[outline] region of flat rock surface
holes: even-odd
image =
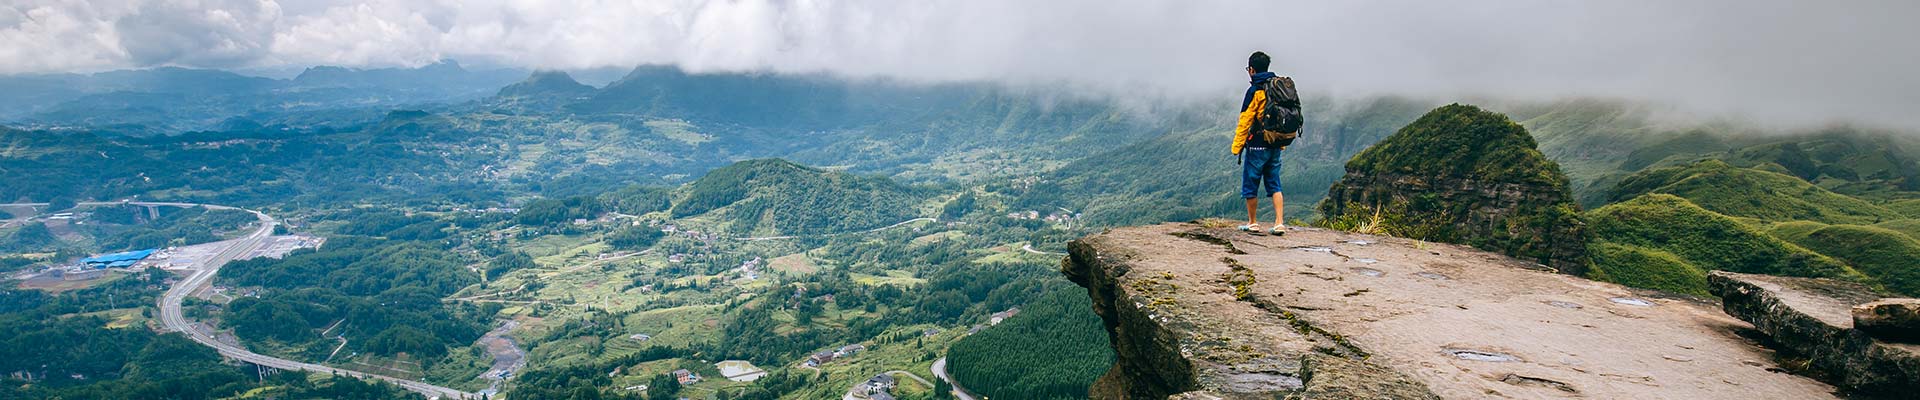
[[[1771,352],[1736,333],[1751,326],[1722,313],[1716,304],[1673,298],[1556,273],[1534,264],[1466,247],[1304,228],[1278,238],[1186,223],[1116,229],[1075,242],[1074,261],[1096,256],[1107,264],[1106,273],[1142,313],[1170,330],[1188,359],[1214,358],[1218,363],[1195,361],[1195,369],[1317,354],[1340,354],[1408,376],[1443,398],[1667,398],[1680,399],[1833,398],[1834,387],[1805,377],[1778,372]],[[1206,350],[1210,342],[1235,344],[1258,356],[1237,359]],[[1236,296],[1232,263],[1242,265],[1253,277],[1243,296]],[[1209,385],[1201,372],[1202,390],[1232,390],[1230,383]],[[1068,263],[1068,276],[1091,273]],[[1281,361],[1269,369],[1297,367]],[[1127,314],[1103,311],[1103,317]],[[1843,306],[1839,318],[1849,319]]]

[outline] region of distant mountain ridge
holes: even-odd
[[[251,119],[263,122],[304,119],[299,113],[325,113],[346,109],[392,107],[430,103],[457,103],[481,98],[523,76],[524,72],[513,70],[470,71],[449,60],[417,68],[354,69],[322,66],[310,68],[292,79],[273,79],[247,76],[226,71],[168,67],[83,74],[64,74],[0,76],[0,121],[37,126],[104,128],[137,135],[167,134],[220,128],[232,119]]]

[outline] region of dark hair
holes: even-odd
[[[1271,58],[1266,54],[1264,52],[1256,51],[1248,58],[1248,67],[1252,68],[1256,72],[1268,72],[1271,61]]]

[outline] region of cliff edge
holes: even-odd
[[[1089,395],[1098,399],[1447,398],[1685,398],[1694,399],[1833,398],[1834,387],[1805,377],[1781,373],[1772,352],[1741,335],[1753,326],[1722,313],[1717,304],[1657,297],[1655,293],[1559,274],[1531,263],[1463,246],[1304,228],[1282,237],[1255,236],[1196,222],[1115,229],[1073,241],[1062,271],[1087,290],[1119,356]]]

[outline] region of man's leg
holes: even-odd
[[[1248,224],[1257,224],[1258,219],[1257,216],[1258,204],[1259,202],[1257,196],[1252,198],[1246,198],[1245,202],[1248,219]]]
[[[1270,194],[1275,212],[1274,221],[1271,230],[1280,230],[1284,225],[1284,202],[1282,192],[1282,186],[1280,181],[1281,175],[1283,149],[1272,149],[1264,163],[1262,175],[1265,182],[1265,188]]]
[[[1262,162],[1257,160],[1264,160],[1265,152],[1261,149],[1244,149],[1245,158],[1242,164],[1242,176],[1241,195],[1245,201],[1248,225],[1257,225],[1258,219],[1257,215],[1259,194],[1262,181],[1261,166]]]
[[[1271,226],[1275,229],[1278,229],[1284,226],[1284,204],[1283,195],[1278,192],[1274,192],[1271,197],[1275,214],[1274,224]]]

